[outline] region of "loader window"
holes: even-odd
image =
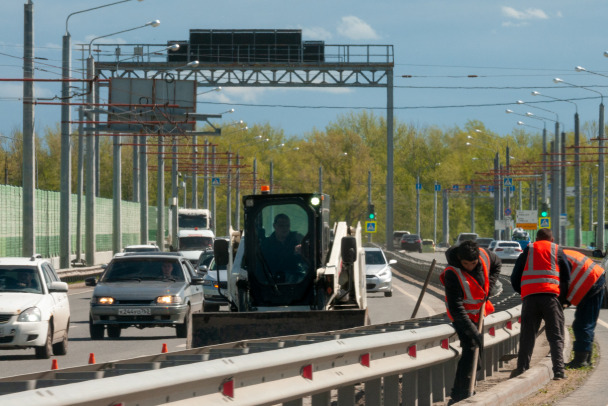
[[[308,249],[303,249],[304,236],[309,235],[309,224],[307,212],[299,205],[293,204],[267,206],[262,209],[257,218],[258,241],[261,256],[256,260],[256,278],[262,284],[271,286],[285,284],[291,285],[301,283],[307,276],[309,269]]]

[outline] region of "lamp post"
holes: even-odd
[[[503,219],[503,212],[501,209],[502,198],[500,193],[502,189],[500,170],[499,163],[499,152],[488,148],[478,146],[468,142],[465,145],[486,150],[492,152],[494,155],[494,216],[495,222]],[[494,239],[498,240],[501,239],[501,232],[495,228]]]
[[[70,98],[71,56],[71,37],[68,27],[69,19],[75,15],[131,1],[133,0],[123,0],[111,3],[70,13],[65,20],[65,32],[62,42],[62,86],[61,90],[63,103],[61,106],[61,142],[60,207],[60,268],[68,268],[70,265],[70,240],[71,236],[70,223],[71,177],[71,145],[70,138],[71,128],[70,124],[71,118],[71,110],[68,102]]]
[[[573,84],[565,81],[559,78],[553,78],[555,84],[566,84],[570,86],[579,88],[596,93],[600,95],[601,101],[599,108],[599,117],[598,140],[599,144],[598,153],[598,204],[597,213],[598,219],[597,221],[598,225],[596,239],[596,245],[600,250],[604,251],[605,247],[604,229],[605,217],[604,202],[605,204],[605,173],[603,140],[604,136],[604,113],[603,94],[587,87]],[[586,72],[602,76],[604,75],[589,71],[579,65],[574,69],[578,72]],[[577,183],[580,191],[580,175]],[[577,202],[580,198],[580,193],[577,193]],[[577,167],[581,164],[577,161]],[[578,123],[578,112],[576,119]],[[578,128],[576,132],[578,133]]]

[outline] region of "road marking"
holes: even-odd
[[[406,291],[402,288],[398,286],[395,285],[394,288],[398,290],[402,293],[410,298],[415,302],[419,301],[418,300],[418,297],[411,294]],[[421,307],[425,308],[428,314],[428,315],[432,315],[436,314],[436,313],[433,308],[426,304],[422,302]]]
[[[600,319],[598,319],[597,322],[598,323],[602,325],[603,327],[608,328],[608,323],[605,322]]]
[[[186,344],[180,344],[176,346],[177,348],[186,347]]]

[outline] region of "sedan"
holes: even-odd
[[[416,251],[420,253],[422,252],[422,241],[419,235],[413,234],[403,235],[400,244],[402,249],[406,251]]]
[[[365,247],[366,279],[366,288],[367,292],[383,292],[385,297],[392,297],[392,270],[390,266],[398,262],[394,259],[387,262],[384,252],[380,248]]]
[[[519,256],[523,251],[520,246],[518,242],[514,241],[505,241],[497,240],[493,246],[492,251],[504,262],[515,262]]]
[[[70,318],[70,309],[67,295],[68,285],[60,280],[50,261],[39,256],[34,256],[30,258],[0,258],[0,349],[17,349],[34,348],[36,358],[47,359],[52,355],[63,355],[67,353]]]
[[[135,253],[113,258],[98,281],[94,278],[85,279],[86,286],[95,286],[90,304],[89,329],[91,339],[96,340],[103,339],[105,329],[109,338],[120,338],[121,330],[130,327],[144,328],[153,327],[175,327],[177,338],[186,338],[191,321],[191,313],[202,310],[203,295],[202,288],[203,278],[198,276],[187,259],[175,253]]]
[[[218,270],[214,259],[212,259],[209,265],[209,268],[203,279],[204,302],[203,307],[205,312],[212,312],[219,311],[221,305],[225,305],[229,304],[228,300],[225,295],[227,287],[227,271],[225,267],[219,270],[219,284],[218,281]]]

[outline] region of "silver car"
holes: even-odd
[[[392,297],[392,268],[389,266],[398,262],[394,260],[387,261],[384,253],[380,248],[364,247],[366,267],[366,288],[367,292],[383,292],[385,297]]]
[[[227,271],[225,267],[219,270],[219,284],[218,281],[218,271],[214,258],[210,262],[208,270],[203,279],[204,303],[204,312],[212,312],[219,311],[221,305],[227,305],[229,303],[225,295],[227,287]]]
[[[103,339],[105,328],[110,338],[119,338],[123,329],[130,327],[144,328],[151,327],[174,327],[178,338],[186,338],[189,327],[192,313],[201,311],[203,300],[202,277],[196,274],[189,261],[179,254],[173,253],[135,253],[113,258],[98,281],[94,278],[85,279],[86,286],[95,286],[90,305],[89,327],[91,339],[96,340]]]

